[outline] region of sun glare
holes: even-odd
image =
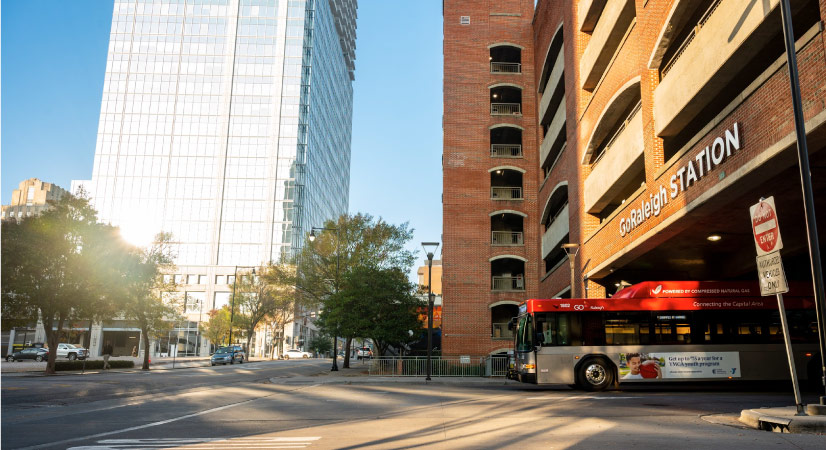
[[[120,231],[122,238],[131,244],[140,247],[145,247],[151,244],[156,234],[155,227],[139,217],[134,217],[127,220],[120,225]]]

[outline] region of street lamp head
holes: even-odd
[[[561,247],[566,253],[569,257],[577,255],[580,245],[575,243],[566,243],[561,245]]]
[[[428,258],[428,260],[432,260],[435,252],[439,245],[439,242],[422,242],[422,246],[426,253]]]
[[[309,237],[309,241],[311,242],[315,241],[316,237],[315,233],[315,229],[311,229],[311,231]]]

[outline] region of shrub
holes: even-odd
[[[73,360],[75,361],[55,361],[55,371],[61,371],[82,370],[84,367],[84,361]],[[111,368],[134,368],[134,362],[130,360],[110,360],[109,364]],[[89,360],[85,361],[85,370],[103,369],[104,361],[102,360]]]

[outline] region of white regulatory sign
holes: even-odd
[[[765,255],[757,256],[757,263],[760,287],[762,296],[767,296],[785,293],[789,290],[779,250]]]

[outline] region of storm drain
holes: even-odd
[[[762,430],[780,433],[790,433],[789,426],[791,419],[771,418],[762,418],[758,420],[758,428]]]

